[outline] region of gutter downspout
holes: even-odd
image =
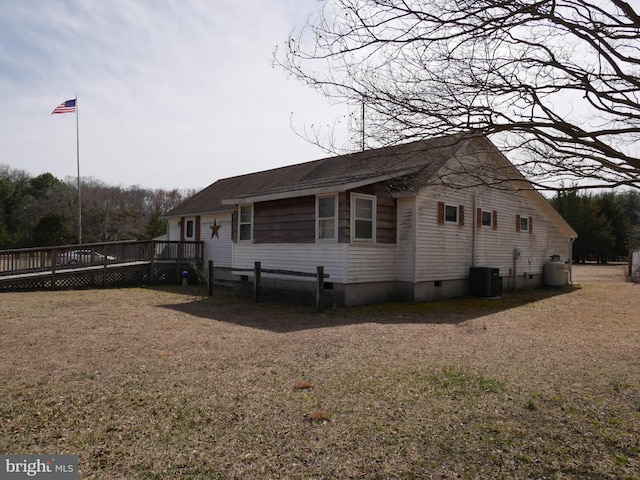
[[[477,248],[478,221],[477,217],[478,213],[478,193],[477,189],[474,193],[472,216],[473,227],[472,234],[472,257],[471,266],[474,267],[476,266]]]
[[[412,274],[413,286],[413,301],[415,301],[416,293],[416,288],[418,280],[417,270],[418,268],[418,248],[417,244],[418,240],[418,233],[417,229],[418,221],[418,196],[416,195],[413,199],[413,222],[412,227],[413,233],[413,250],[412,254],[413,258],[413,270]]]

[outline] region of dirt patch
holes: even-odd
[[[574,287],[507,294],[499,299],[461,299],[423,304],[389,304],[316,313],[310,307],[270,302],[258,304],[220,292],[211,300],[199,290],[122,289],[63,292],[9,293],[0,294],[0,451],[13,454],[70,453],[79,455],[80,478],[122,479],[177,478],[599,478],[640,478],[640,286],[624,282],[624,266],[579,266],[574,266]]]

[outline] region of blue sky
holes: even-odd
[[[218,0],[0,0],[0,93],[4,104],[0,114],[0,162],[34,176],[48,171],[60,179],[76,176],[76,114],[49,115],[60,102],[78,97],[81,177],[91,177],[112,185],[138,185],[151,188],[199,188],[225,177],[322,158],[328,154],[295,134],[313,126],[326,125],[348,114],[344,106],[330,106],[327,100],[313,90],[288,77],[284,71],[272,66],[274,48],[284,45],[291,30],[300,29],[322,5],[316,0],[245,0],[237,2]]]

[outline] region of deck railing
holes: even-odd
[[[79,266],[117,264],[123,264],[143,261],[148,262],[164,261],[203,263],[204,257],[203,242],[147,240],[149,241],[130,241],[82,244],[19,249],[0,250],[0,276],[52,271],[73,268]]]

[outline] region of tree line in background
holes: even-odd
[[[23,171],[0,165],[0,249],[51,246],[77,243],[78,221],[78,202],[76,179],[60,180],[48,172],[34,177]],[[83,178],[81,182],[82,212],[82,243],[145,239],[149,239],[166,233],[166,223],[161,216],[196,191],[151,189],[136,186],[126,187],[108,185],[95,179]]]
[[[599,263],[605,263],[609,261],[626,259],[630,250],[640,248],[640,193],[634,190],[617,193],[609,192],[596,194],[582,192],[576,188],[557,192],[549,202],[565,219],[577,233],[578,237],[573,246],[573,262],[597,261]]]

